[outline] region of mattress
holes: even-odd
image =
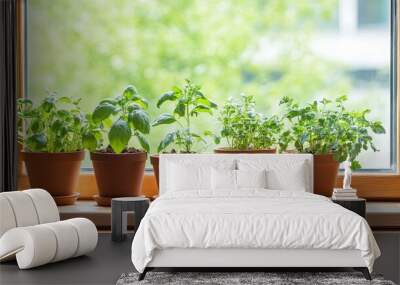
[[[258,189],[249,189],[228,194],[224,193],[219,196],[213,195],[200,195],[195,191],[174,192],[166,193],[153,202],[141,223],[135,235],[132,245],[132,261],[136,269],[140,272],[152,261],[157,251],[169,249],[283,249],[358,250],[367,267],[372,271],[374,260],[381,254],[366,220],[360,216],[332,202],[328,198],[307,192],[285,191]]]

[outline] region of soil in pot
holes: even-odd
[[[93,165],[94,170],[99,193],[95,198],[98,204],[104,206],[109,206],[113,197],[126,197],[141,196],[142,192],[141,191],[144,173],[145,165],[147,158],[147,153],[133,149],[130,149],[122,153],[118,154],[105,151],[101,152],[92,152],[90,155]]]
[[[237,149],[233,149],[229,147],[222,147],[214,149],[214,153],[228,153],[232,154],[249,153],[249,154],[254,153],[267,153],[272,154],[276,153],[276,149],[245,149],[241,150]]]
[[[314,193],[330,197],[335,186],[339,167],[339,163],[334,159],[333,154],[326,154],[324,155],[314,155]]]
[[[84,157],[84,151],[76,151],[78,152],[57,153],[35,152],[22,152],[22,157],[25,163],[31,188],[41,188],[46,190],[54,197],[65,197],[68,199],[55,199],[58,206],[61,205],[73,204],[79,195],[80,194],[74,193],[78,182],[81,162]]]

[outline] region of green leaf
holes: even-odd
[[[149,117],[147,113],[141,109],[136,109],[129,113],[128,118],[129,122],[133,127],[139,131],[144,134],[148,134],[150,131],[150,121]]]
[[[324,105],[326,105],[332,102],[332,101],[326,98],[323,98],[320,102]]]
[[[174,113],[180,116],[181,117],[183,117],[185,114],[185,108],[186,108],[184,100],[180,99],[177,104],[175,110],[174,108]]]
[[[99,141],[101,143],[103,140],[103,136],[100,130],[99,130],[97,131],[96,131],[93,133],[97,141]]]
[[[385,133],[385,129],[382,125],[381,122],[373,122],[371,126],[373,132],[377,134],[383,134]]]
[[[102,105],[106,103],[113,105],[117,105],[117,102],[115,100],[107,99],[103,99],[105,100],[101,100],[99,103],[99,105]]]
[[[64,96],[62,98],[61,96],[58,100],[57,98],[57,103],[66,104],[70,104],[72,103],[72,99],[68,97]]]
[[[218,105],[215,103],[211,101],[210,102],[210,107],[216,109],[218,108]]]
[[[28,99],[20,98],[17,100],[17,103],[21,105],[25,105],[32,106],[33,104],[32,100]]]
[[[190,113],[192,115],[196,115],[201,112],[205,112],[211,114],[212,114],[212,109],[211,111],[210,107],[203,105],[199,105],[195,107]]]
[[[89,150],[90,151],[95,151],[97,147],[97,142],[96,138],[94,134],[90,132],[86,132],[85,134],[84,132],[82,139],[84,148]]]
[[[279,103],[279,105],[283,105],[286,104],[291,105],[293,102],[295,100],[287,96],[286,96],[282,97],[282,98]]]
[[[66,127],[62,125],[57,131],[57,133],[58,131],[57,136],[60,141],[60,144],[61,142],[64,138],[63,137],[67,135],[68,131],[67,127]]]
[[[362,166],[361,165],[358,161],[354,160],[351,162],[351,169],[354,170],[361,169]]]
[[[70,114],[71,113],[66,110],[58,110],[57,112],[57,116],[63,119],[67,118],[67,116],[68,118]]]
[[[31,136],[27,138],[26,143],[30,151],[44,151],[46,148],[47,142],[47,138],[44,133],[37,133],[39,134],[34,134]]]
[[[71,103],[74,104],[76,106],[78,106],[80,103],[82,99],[83,98],[79,98],[75,100]]]
[[[128,100],[131,100],[134,96],[138,94],[138,92],[135,86],[131,85],[128,85],[125,89],[122,96]]]
[[[168,91],[170,92],[164,93],[164,94],[160,96],[160,98],[157,103],[157,108],[159,108],[164,102],[169,101],[174,101],[178,98],[177,93],[173,91]]]
[[[347,153],[334,152],[333,155],[334,159],[339,162],[342,162],[346,160],[348,155],[347,154]],[[315,154],[321,154],[319,153],[312,153]]]
[[[158,147],[158,153],[159,153],[165,149],[175,140],[176,136],[176,132],[170,132],[172,133],[168,133],[165,137],[160,143]]]
[[[174,116],[170,114],[166,113],[162,113],[152,124],[152,126],[156,126],[164,124],[170,124],[176,122],[176,120]]]
[[[49,113],[54,107],[55,109],[55,98],[53,97],[48,97],[46,98],[45,98],[41,106],[45,113]]]
[[[30,125],[30,129],[33,133],[37,133],[41,131],[43,123],[42,125],[42,123],[40,119],[38,118],[36,118],[32,120]]]
[[[139,105],[143,108],[147,109],[148,105],[148,101],[144,98],[142,96],[136,95],[132,97],[131,101],[133,101],[135,103]]]
[[[26,110],[22,112],[18,112],[18,116],[21,118],[32,118],[36,116],[37,116],[38,112],[37,110]]]
[[[146,152],[150,152],[150,146],[147,140],[144,136],[139,133],[136,133],[136,135],[140,144]]]
[[[131,112],[138,109],[142,109],[140,108],[142,107],[135,103],[130,105],[129,105],[127,109],[129,113],[130,112]]]
[[[115,106],[111,104],[107,103],[105,103],[97,106],[94,111],[92,117],[93,122],[98,123],[108,118],[115,110]]]
[[[339,103],[341,103],[348,100],[348,99],[347,95],[343,95],[337,98],[336,99],[335,101]]]
[[[109,129],[112,127],[113,123],[113,121],[111,117],[109,117],[105,119],[101,122],[104,128]]]
[[[200,97],[202,98],[197,98],[196,101],[199,105],[203,105],[207,106],[211,108],[217,108],[217,104],[216,104],[213,102],[204,97]]]
[[[82,120],[82,116],[80,115],[75,115],[73,116],[74,126],[77,127],[81,124]]]
[[[59,120],[56,120],[56,122],[55,120],[51,126],[51,130],[55,133],[59,132],[62,128],[63,126],[63,122]]]
[[[201,91],[197,90],[198,91],[195,91],[196,96],[199,98],[206,98],[206,97]],[[201,88],[200,86],[199,89]]]
[[[127,146],[132,134],[131,130],[127,122],[121,119],[118,119],[111,128],[108,136],[110,144],[116,154],[121,153]]]

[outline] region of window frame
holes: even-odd
[[[372,201],[400,201],[400,140],[399,136],[400,132],[400,93],[397,87],[400,86],[400,65],[398,59],[400,56],[400,30],[398,27],[400,20],[398,9],[400,6],[400,0],[391,0],[391,13],[390,17],[391,39],[391,64],[390,68],[391,72],[390,84],[391,92],[391,115],[391,126],[390,130],[391,148],[391,169],[366,169],[354,174],[352,182],[354,188],[358,189],[358,195]],[[17,61],[18,65],[17,71],[18,85],[18,96],[21,98],[26,96],[26,85],[27,71],[25,67],[26,62],[26,23],[25,19],[26,15],[26,0],[17,0],[18,10],[18,57]],[[97,192],[97,187],[93,171],[85,169],[81,172],[77,190],[80,194],[80,199],[91,199]],[[144,194],[149,197],[157,195],[158,191],[152,171],[146,171],[142,189]],[[18,189],[25,189],[29,187],[29,182],[26,174],[23,170],[22,163],[19,157],[19,165],[18,170],[19,174],[18,185]],[[337,186],[341,185],[344,176],[339,173],[337,180]]]
[[[400,131],[400,93],[397,86],[400,86],[400,76],[399,72],[400,68],[400,65],[398,60],[400,56],[400,30],[398,26],[400,22],[400,17],[398,11],[400,4],[400,0],[391,0],[391,15],[390,19],[391,23],[391,55],[392,59],[391,66],[391,115],[391,127],[390,132],[392,144],[391,160],[394,171],[400,174],[400,141],[399,137]]]

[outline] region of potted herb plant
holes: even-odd
[[[194,146],[199,143],[206,144],[205,137],[214,135],[209,131],[206,131],[202,134],[194,132],[192,128],[192,120],[203,112],[212,115],[212,110],[217,108],[217,105],[208,99],[201,91],[201,86],[192,84],[190,80],[186,80],[186,84],[183,88],[175,86],[172,90],[165,93],[160,97],[157,103],[158,108],[168,101],[174,102],[173,113],[162,113],[152,124],[153,127],[161,125],[168,125],[173,124],[177,127],[172,131],[167,133],[163,140],[159,143],[157,151],[159,153],[165,151],[170,147],[170,152],[190,153],[194,153]],[[159,176],[159,155],[153,155],[150,157],[158,186]],[[215,141],[218,142],[218,138],[214,136]]]
[[[26,168],[31,188],[42,188],[48,191],[54,198],[58,205],[73,204],[80,194],[74,192],[76,188],[79,176],[81,162],[84,157],[84,153],[82,145],[82,129],[84,118],[79,107],[80,99],[74,100],[68,97],[58,97],[54,94],[50,94],[36,107],[30,99],[20,99],[17,101],[18,117],[18,133],[19,143],[23,146],[22,155]]]
[[[94,197],[98,204],[104,206],[109,206],[113,197],[137,196],[141,195],[141,189],[149,145],[144,135],[150,133],[150,120],[146,110],[148,106],[147,100],[140,95],[134,86],[128,86],[121,95],[113,99],[108,99],[101,101],[95,109],[93,113],[87,116],[87,124],[83,138],[83,143],[85,147],[91,151],[90,156],[92,161],[99,193]],[[134,147],[134,138],[142,149]]]
[[[366,117],[370,110],[352,111],[347,110],[344,105],[347,99],[347,96],[342,96],[333,101],[326,99],[319,101],[314,101],[304,106],[301,106],[291,98],[285,97],[279,103],[287,108],[283,117],[287,118],[289,130],[285,132],[285,136],[286,146],[292,143],[296,151],[302,153],[310,153],[314,155],[314,193],[330,196],[335,184],[340,162],[347,160],[351,161],[353,170],[362,167],[357,159],[361,151],[370,149],[377,151],[370,133],[381,134],[386,132],[380,121],[370,121]]]
[[[222,124],[221,137],[226,139],[228,147],[222,147],[215,149],[215,153],[275,153],[277,148],[273,147],[278,143],[279,133],[282,126],[280,119],[276,116],[267,117],[260,113],[256,112],[255,107],[255,101],[253,96],[246,95],[242,94],[239,101],[236,101],[232,98],[225,104],[220,114],[219,119]]]

